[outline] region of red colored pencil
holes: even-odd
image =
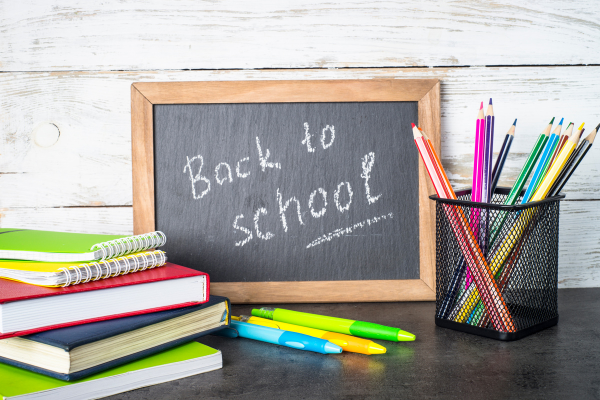
[[[515,332],[515,326],[509,311],[496,283],[489,267],[468,222],[467,218],[460,207],[444,205],[444,210],[451,223],[452,228],[467,264],[471,270],[480,297],[490,317],[495,329],[510,332]],[[418,128],[413,123],[413,134],[416,145],[437,193],[440,198],[449,198],[456,199],[454,192],[448,197],[446,193],[451,189],[443,168],[435,151],[430,145]]]

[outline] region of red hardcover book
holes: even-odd
[[[0,279],[0,339],[16,336],[21,336],[43,331],[98,321],[154,312],[204,303],[209,300],[209,276],[205,273],[167,262],[165,266],[122,276],[61,288],[42,287],[4,279]]]

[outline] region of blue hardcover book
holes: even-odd
[[[194,340],[204,335],[212,333],[228,327],[230,323],[230,302],[226,297],[210,296],[210,300],[206,303],[199,305],[74,326],[41,332],[31,335],[0,340],[0,361],[5,363],[67,381],[77,380]]]

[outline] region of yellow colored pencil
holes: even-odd
[[[510,255],[513,248],[520,240],[523,233],[534,215],[534,209],[530,209],[523,210],[519,216],[519,220],[514,223],[511,231],[506,236],[501,245],[496,248],[489,263],[490,270],[495,275]],[[538,201],[544,199],[569,158],[579,140],[579,136],[582,131],[577,131],[568,139],[540,185],[532,197],[531,201]],[[458,314],[454,320],[458,322],[465,322],[480,299],[478,292],[472,291]]]
[[[567,140],[556,159],[540,185],[532,197],[532,201],[538,201],[544,199],[566,163],[569,157],[577,145],[581,131],[579,130]]]

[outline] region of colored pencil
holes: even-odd
[[[536,213],[535,209],[531,209],[522,210],[517,218],[511,229],[500,244],[494,251],[491,257],[489,264],[491,272],[495,275],[498,273],[510,255],[515,245],[520,242],[524,232],[529,226]],[[538,201],[545,198],[551,186],[564,166],[568,158],[575,148],[575,144],[578,140],[576,133],[568,140],[558,156],[541,184],[532,197],[532,201]],[[462,303],[461,310],[457,316],[458,322],[463,322],[467,320],[476,306],[480,296],[476,291],[472,290],[467,296]],[[470,291],[466,289],[465,294]]]
[[[485,119],[483,111],[483,102],[481,102],[476,121],[475,150],[474,151],[473,170],[471,198],[471,202],[481,202],[481,185],[483,169],[483,156],[485,136]],[[472,281],[472,277],[463,257],[460,257],[447,291],[446,295],[443,299],[437,314],[438,318],[446,318],[455,297],[459,289],[460,283],[470,285]],[[471,226],[475,234],[479,236],[479,209],[473,209],[471,215]],[[463,282],[463,276],[466,272],[465,280]]]
[[[546,174],[550,165],[550,161],[558,144],[561,125],[560,122],[555,130],[550,136],[545,146],[529,185],[521,201],[521,205],[528,202]]]
[[[562,148],[570,136],[571,136],[573,123],[571,121],[568,126],[564,133],[560,135],[559,141],[550,161],[550,166],[551,166],[555,159],[562,149]]]
[[[547,195],[551,187],[556,180],[559,174],[563,168],[567,160],[575,148],[576,144],[579,140],[579,132],[576,132],[567,140],[542,182],[532,197],[532,201],[538,201],[544,199]]]
[[[519,243],[525,230],[526,230],[535,214],[535,209],[526,209],[520,213],[511,230],[506,236],[498,247],[496,247],[489,263],[492,274],[496,275],[507,259],[510,255],[515,245]],[[575,148],[575,144],[579,139],[576,132],[572,137],[568,139],[556,160],[543,180],[541,184],[532,197],[532,201],[538,201],[545,198],[551,186],[556,179],[560,171],[564,166],[568,158]],[[479,294],[472,289],[462,303],[461,309],[456,318],[461,322],[466,321],[475,307],[479,298]],[[465,294],[470,291],[466,289]]]
[[[481,102],[476,122],[476,128],[475,149],[474,156],[471,201],[476,202],[482,202],[482,191],[484,167],[485,137],[485,132],[486,128],[485,119],[483,111],[483,102]],[[479,230],[479,209],[473,209],[471,215],[471,227],[478,238],[482,234]],[[472,281],[472,277],[469,268],[465,265],[461,268],[466,268],[466,286],[470,285]]]
[[[557,182],[561,177],[561,176],[565,171],[571,163],[579,149],[581,143],[579,143],[578,147],[575,149],[567,161],[564,168],[563,169],[559,175],[560,176],[557,178]],[[585,123],[582,123],[578,131],[581,139],[583,133],[585,130],[583,127]],[[548,197],[550,197],[553,195],[549,192]]]
[[[483,101],[481,103],[476,122],[476,129],[475,146],[473,166],[473,173],[472,184],[471,201],[476,202],[481,202],[482,188],[483,160],[485,141],[485,120],[483,112]]]
[[[505,205],[514,205],[518,198],[537,161],[541,154],[545,144],[548,140],[548,136],[550,132],[554,118],[550,122],[545,128],[536,141],[515,182],[504,202]],[[466,322],[475,304],[470,304],[479,300],[479,295],[474,287],[470,285],[461,295],[456,302],[455,306],[450,314],[449,318],[457,322]],[[499,212],[493,223],[491,228],[490,247],[493,246],[509,214],[508,212]],[[491,271],[495,274],[499,266],[497,266]]]
[[[419,131],[427,142],[428,146],[428,152],[435,162],[434,165],[436,167],[436,171],[440,174],[441,181],[448,198],[456,198],[455,193],[443,168],[441,162],[436,153],[433,146],[432,142],[422,129],[418,128]]]
[[[554,196],[558,194],[563,188],[573,173],[592,146],[598,130],[600,127],[600,123],[579,145],[577,149],[577,154],[572,158],[568,164],[563,170],[557,179],[552,188],[550,192],[549,196]]]
[[[506,135],[497,159],[493,169],[492,176],[491,192],[493,193],[496,188],[508,154],[513,141],[516,127],[517,119],[513,122]]]
[[[485,129],[483,167],[482,188],[482,202],[489,202],[491,198],[492,168],[493,146],[494,133],[495,117],[493,111],[492,99],[490,99],[486,113],[485,120]]]
[[[465,288],[468,288],[472,281],[468,267],[467,267],[463,257],[460,257],[449,285],[444,298],[436,315],[440,318],[447,318],[449,312],[453,301],[456,296],[464,274],[466,273],[464,284]],[[484,127],[485,123],[479,124],[483,120],[483,103],[481,103],[476,129],[475,151],[473,175],[473,186],[471,196],[471,201],[480,202],[481,195],[480,190],[476,189],[481,178],[476,176],[482,172],[480,158],[478,158],[478,151],[483,148],[479,144],[483,139],[479,137],[480,129]],[[506,135],[493,169],[492,176],[492,194],[497,185],[513,140],[516,126],[517,119],[516,118]],[[472,210],[471,219],[471,226],[475,234],[478,234],[479,228],[479,209],[476,208]],[[479,196],[473,195],[479,192]]]
[[[494,327],[498,330],[514,332],[516,328],[506,304],[500,292],[483,254],[471,229],[466,216],[460,207],[444,205],[444,210],[450,222],[460,248],[472,272],[475,284]],[[413,124],[413,136],[419,152],[439,198],[446,198],[446,191],[442,182],[442,175],[443,167],[439,162],[439,158],[430,156],[436,152],[433,148],[428,149],[428,142]]]
[[[582,140],[577,149],[573,151],[559,174],[550,191],[546,197],[550,197],[559,193],[570,178],[589,150],[592,146],[594,140],[598,129],[600,128],[600,123],[586,138]],[[500,289],[503,291],[510,277],[514,262],[510,261],[516,257],[513,254],[499,274],[496,276]],[[484,328],[490,320],[480,317],[484,314],[481,302],[474,311],[471,323]],[[583,131],[583,123],[579,128],[576,134],[572,136],[573,147],[578,141],[578,137]],[[518,250],[524,240],[521,240],[513,253]],[[531,231],[535,225],[535,221],[532,222],[528,230]],[[528,236],[527,231],[523,235],[524,238]]]

